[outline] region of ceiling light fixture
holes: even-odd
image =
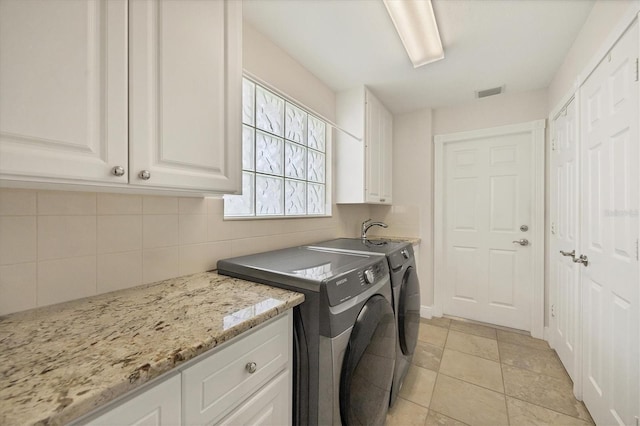
[[[444,58],[444,53],[432,5],[431,0],[383,0],[389,14],[411,61],[416,68]]]

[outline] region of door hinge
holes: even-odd
[[[554,222],[552,222],[551,225],[551,234],[555,235],[556,231],[556,227]]]
[[[636,259],[637,261],[640,260],[639,255],[639,239],[636,239]]]
[[[552,151],[555,151],[556,149],[556,140],[557,139],[553,138],[551,143],[551,147]]]
[[[551,307],[551,316],[554,317],[555,317],[555,304],[552,304]]]
[[[639,80],[639,58],[636,58],[635,65],[635,81],[638,82]]]

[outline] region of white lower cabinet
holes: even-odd
[[[289,389],[290,388],[291,376],[288,370],[281,374],[264,387],[241,406],[220,422],[224,425],[283,425],[290,424],[291,414],[291,399]]]
[[[86,424],[92,426],[133,425],[143,425],[147,426],[158,425],[178,425],[181,421],[181,403],[180,399],[181,389],[180,375],[177,374],[114,408]]]
[[[190,363],[176,374],[112,408],[102,408],[98,413],[76,422],[76,424],[99,425],[204,425],[222,424],[290,425],[292,421],[292,380],[291,373],[292,351],[292,315],[290,310],[277,319],[231,340],[221,348],[213,350]]]

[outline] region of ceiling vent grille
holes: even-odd
[[[504,86],[499,86],[501,87],[497,87],[483,90],[479,91],[476,92],[476,98],[483,98],[500,94],[504,91]]]

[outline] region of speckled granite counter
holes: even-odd
[[[392,241],[409,242],[410,244],[415,245],[420,244],[421,240],[420,238],[414,237],[409,237],[387,236],[375,236],[373,235],[368,238],[371,240],[388,240]]]
[[[192,275],[52,306],[0,317],[0,425],[45,424],[63,424],[102,405],[212,348],[303,302],[305,296],[301,294],[224,276],[211,272]]]

